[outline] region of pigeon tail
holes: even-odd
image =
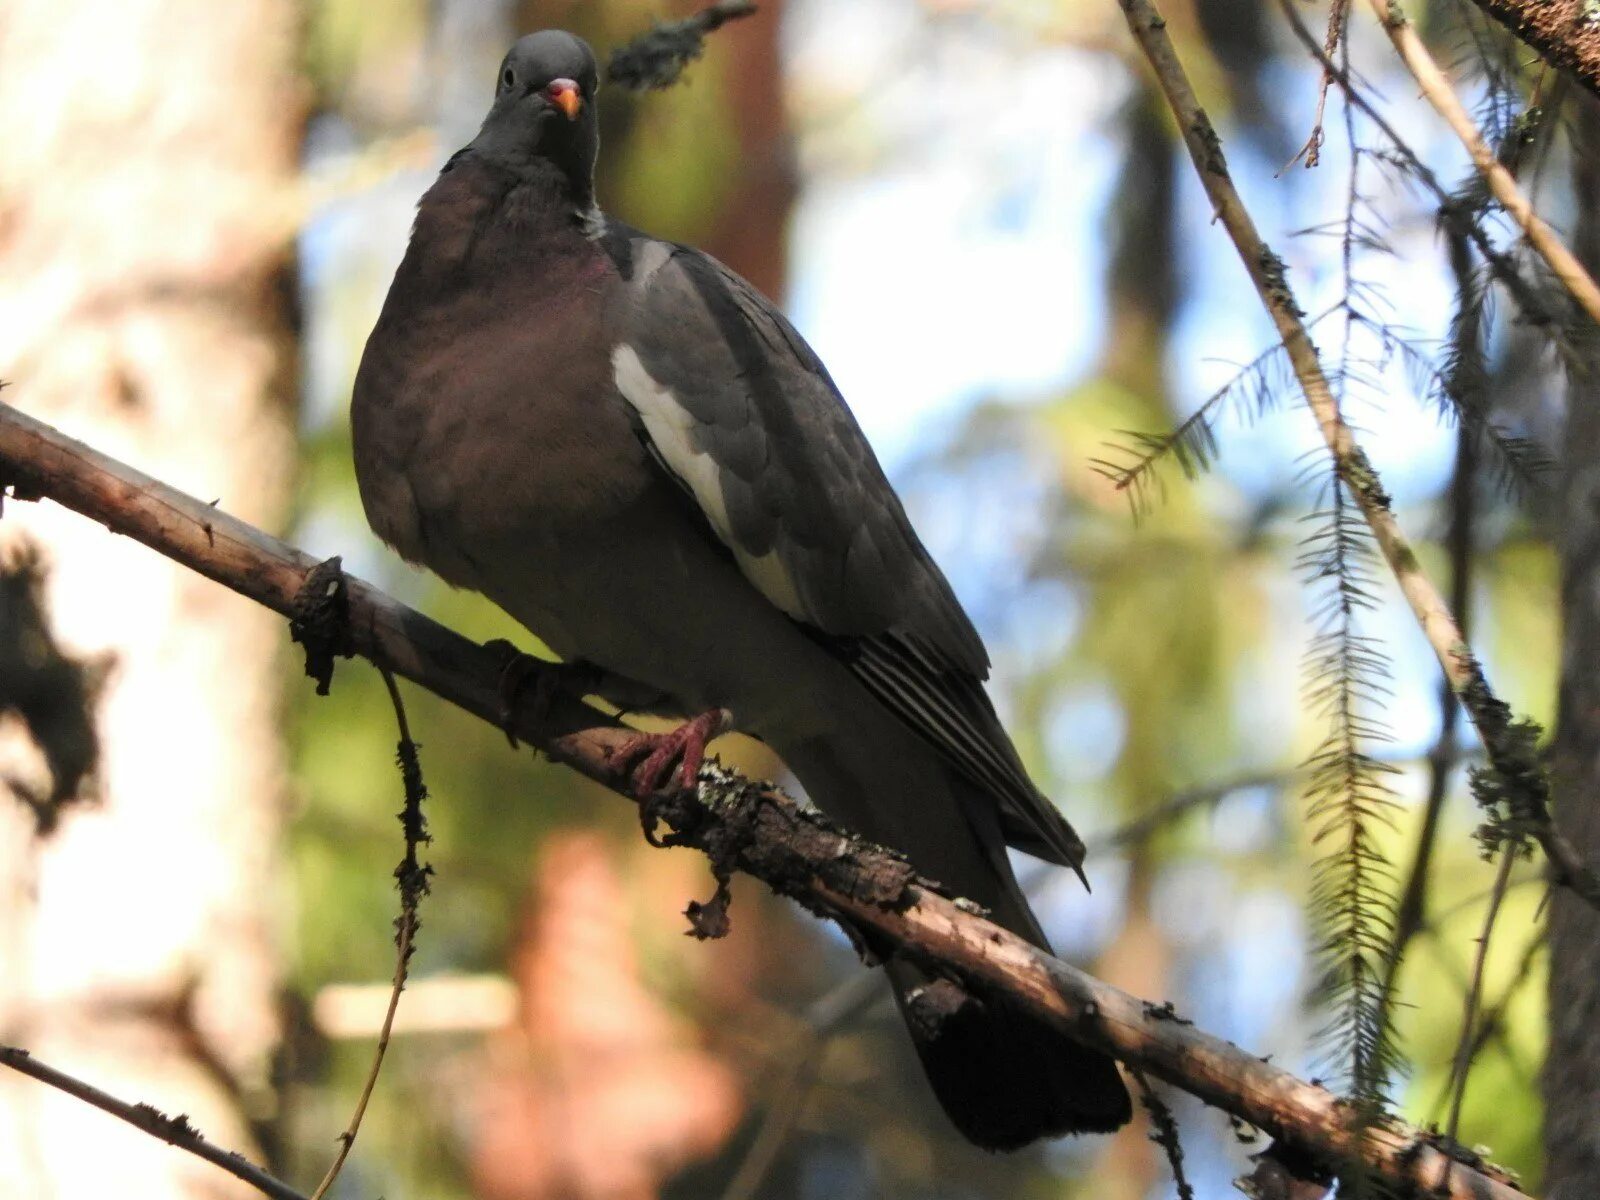
[[[971,995],[902,958],[889,958],[887,972],[909,1032],[935,1094],[956,1128],[970,1141],[989,1150],[1013,1150],[1040,1139],[1070,1134],[1111,1132],[1131,1120],[1131,1100],[1114,1062],[995,995]],[[994,922],[1048,951],[1049,947],[1013,875],[1001,835],[999,808],[992,799],[948,768],[923,744],[871,702],[853,708],[837,734],[788,746],[775,738],[775,747],[819,807],[854,830],[904,852],[917,869],[953,893],[985,906]]]
[[[1072,1041],[1034,1017],[996,998],[977,999],[958,995],[953,985],[932,980],[915,964],[896,958],[885,967],[909,1032],[935,1096],[956,1129],[976,1146],[993,1151],[1012,1151],[1039,1139],[1074,1134],[1114,1132],[1131,1118],[1130,1098],[1116,1066],[1109,1057]]]

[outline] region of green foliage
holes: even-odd
[[[1323,1034],[1357,1107],[1375,1117],[1388,1106],[1390,1080],[1403,1058],[1386,1017],[1383,967],[1394,931],[1394,875],[1377,830],[1393,823],[1397,800],[1390,779],[1396,769],[1375,757],[1374,750],[1392,740],[1382,714],[1388,698],[1388,660],[1381,644],[1360,631],[1361,616],[1374,610],[1375,558],[1369,535],[1343,478],[1332,474],[1326,507],[1309,518],[1317,526],[1306,540],[1300,565],[1316,597],[1312,620],[1314,631],[1306,656],[1307,700],[1312,711],[1326,722],[1327,735],[1308,760],[1307,802],[1312,844],[1322,852],[1314,864],[1309,901],[1320,964],[1319,997],[1333,1014]]]
[[[1251,422],[1280,407],[1295,385],[1284,347],[1280,341],[1262,351],[1167,433],[1118,430],[1120,441],[1112,444],[1106,457],[1091,459],[1091,464],[1127,497],[1135,518],[1147,515],[1156,499],[1166,500],[1162,469],[1170,460],[1190,482],[1212,469],[1219,453],[1218,428],[1224,421]],[[1337,310],[1329,310],[1307,324],[1312,327]]]

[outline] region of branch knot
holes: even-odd
[[[305,674],[316,682],[316,693],[321,697],[329,694],[335,656],[350,658],[354,652],[349,627],[349,608],[348,585],[342,569],[342,557],[335,556],[311,568],[293,601],[290,625],[291,639],[305,648]]]

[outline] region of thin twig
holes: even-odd
[[[1497,776],[1518,789],[1517,798],[1530,833],[1540,841],[1561,882],[1600,910],[1600,881],[1554,827],[1548,811],[1548,777],[1528,752],[1531,742],[1513,722],[1509,710],[1495,695],[1448,606],[1395,517],[1388,494],[1340,410],[1289,283],[1285,264],[1264,242],[1231,179],[1220,139],[1198,100],[1166,31],[1166,22],[1151,0],[1119,0],[1128,22],[1175,115],[1195,167],[1218,218],[1230,236],[1282,341],[1340,478],[1349,487],[1372,534],[1451,687],[1475,723]]]
[[[1135,1066],[1333,1165],[1365,1160],[1374,1174],[1405,1194],[1431,1194],[1447,1200],[1516,1200],[1523,1195],[1505,1173],[1478,1159],[1464,1167],[1425,1134],[1396,1120],[1375,1129],[1328,1091],[1174,1017],[1170,1008],[1129,995],[1036,948],[926,884],[902,858],[857,838],[776,790],[707,763],[695,792],[648,798],[675,832],[672,842],[708,851],[722,866],[752,875],[820,914],[879,939],[982,994],[996,994],[1066,1036]],[[49,426],[0,403],[0,484],[10,484],[15,499],[48,497],[127,535],[287,617],[317,561],[223,512],[66,437]],[[501,730],[508,724],[525,741],[620,795],[639,800],[615,753],[629,732],[567,694],[521,701],[507,718],[501,707],[502,654],[464,639],[356,579],[347,579],[349,650],[411,679]]]
[[[1324,141],[1324,116],[1328,94],[1334,79],[1332,57],[1344,42],[1344,35],[1347,22],[1350,0],[1333,0],[1330,6],[1323,51],[1325,63],[1319,84],[1317,101],[1311,132],[1306,142],[1285,167],[1303,159],[1307,169],[1315,168],[1320,163],[1320,151]]]
[[[1355,84],[1348,72],[1326,55],[1294,7],[1295,0],[1278,0],[1280,9],[1295,36],[1341,88],[1348,103],[1356,108],[1380,131],[1410,172],[1434,196],[1446,225],[1469,239],[1488,264],[1495,279],[1505,287],[1515,301],[1524,319],[1538,327],[1550,326],[1554,320],[1509,256],[1499,250],[1479,223],[1465,216],[1461,205],[1386,118]],[[1570,348],[1558,337],[1554,343],[1570,360]]]
[[[1430,931],[1436,932],[1457,916],[1474,908],[1490,899],[1495,889],[1492,883],[1491,886],[1464,897],[1439,911],[1428,927]],[[1513,879],[1508,886],[1508,891],[1522,888],[1546,885],[1548,881],[1540,874],[1530,874],[1518,879]]]
[[[753,1200],[799,1120],[817,1080],[825,1054],[835,1035],[853,1018],[888,997],[874,975],[857,973],[845,979],[807,1006],[804,1016],[806,1031],[789,1057],[784,1081],[775,1092],[777,1099],[770,1105],[759,1130],[725,1190],[721,1200]]]
[[[1559,237],[1536,213],[1509,170],[1502,164],[1475,124],[1410,20],[1388,0],[1367,0],[1407,68],[1415,78],[1425,97],[1458,137],[1501,206],[1523,230],[1528,241],[1595,324],[1600,326],[1600,287]]]
[[[310,1200],[323,1200],[347,1161],[383,1065],[401,995],[405,987],[417,929],[420,899],[428,892],[431,867],[419,863],[418,848],[429,840],[422,806],[427,794],[401,695],[390,669],[378,666],[391,699],[398,728],[397,759],[401,769],[406,799],[400,818],[404,832],[405,854],[395,873],[401,897],[401,912],[396,921],[397,957],[390,996],[369,1071],[348,1126],[339,1137],[339,1148],[331,1165]]]
[[[1495,884],[1486,910],[1482,932],[1478,940],[1469,987],[1466,994],[1460,1039],[1452,1062],[1451,1083],[1453,1091],[1446,1127],[1446,1135],[1452,1142],[1456,1139],[1476,1038],[1476,1019],[1492,932],[1508,887],[1511,870],[1517,858],[1516,843],[1508,843],[1502,850]]]
[[[1495,1003],[1487,1008],[1479,1022],[1472,1049],[1473,1058],[1482,1051],[1490,1041],[1502,1034],[1506,1013],[1517,994],[1530,978],[1534,961],[1547,946],[1547,937],[1542,926],[1537,926],[1534,935],[1528,939],[1510,980]],[[1502,1047],[1509,1053],[1511,1049],[1509,1042],[1505,1042]]]
[[[1214,806],[1235,793],[1255,788],[1284,788],[1301,772],[1297,769],[1247,773],[1218,783],[1182,790],[1106,833],[1089,836],[1086,840],[1089,854],[1095,854],[1136,845],[1144,842],[1180,817],[1196,809]]]
[[[830,1040],[814,1030],[808,1030],[791,1056],[790,1063],[760,1126],[747,1151],[722,1195],[722,1200],[754,1200],[772,1167],[795,1128],[815,1087],[821,1066],[822,1052]]]
[[[1386,959],[1382,992],[1386,1010],[1392,1010],[1398,984],[1398,977],[1409,943],[1427,923],[1428,892],[1437,833],[1452,774],[1460,763],[1461,749],[1458,728],[1460,706],[1448,684],[1441,684],[1439,698],[1441,729],[1429,761],[1429,787],[1409,873],[1396,912],[1393,935]],[[1475,443],[1464,422],[1457,428],[1457,456],[1450,489],[1450,518],[1446,541],[1450,564],[1451,607],[1460,620],[1464,635],[1470,631],[1473,557],[1477,486]],[[1464,307],[1474,293],[1470,252],[1463,237],[1454,234],[1450,239],[1451,262],[1458,294]],[[1475,353],[1482,328],[1471,311],[1458,313],[1459,337],[1473,339],[1466,352]]]
[[[308,1200],[305,1195],[255,1165],[236,1152],[226,1151],[210,1142],[190,1124],[186,1115],[170,1117],[147,1103],[130,1104],[34,1058],[27,1050],[0,1044],[0,1063],[34,1079],[56,1088],[133,1126],[146,1133],[215,1165],[274,1200]]]

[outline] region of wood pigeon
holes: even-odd
[[[699,250],[653,238],[600,211],[595,200],[597,62],[587,44],[567,32],[545,31],[519,39],[502,62],[493,104],[476,139],[450,159],[420,203],[410,242],[360,364],[351,407],[355,465],[371,527],[405,557],[492,599],[564,658],[598,670],[618,704],[695,718],[671,734],[640,734],[626,751],[648,789],[677,769],[692,782],[705,742],[729,721],[775,748],[815,804],[850,828],[906,853],[918,870],[987,908],[999,924],[1048,949],[1011,870],[1006,845],[1078,870],[1084,848],[1067,822],[1031,783],[983,688],[989,660],[977,632],[924,547],[824,365],[783,315],[739,276]],[[931,1022],[917,1008],[934,979],[913,962],[891,958],[886,967],[934,1091],[959,1131],[983,1148],[1012,1149],[1044,1136],[1116,1129],[1130,1119],[1130,1100],[1114,1063],[992,997]]]

